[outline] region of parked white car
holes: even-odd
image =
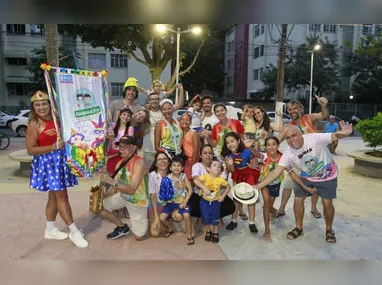
[[[285,125],[289,123],[291,119],[290,116],[285,113],[283,113],[283,121],[284,125]],[[273,111],[267,111],[267,113],[271,121],[275,121],[275,112]]]
[[[12,130],[20,136],[23,137],[25,137],[30,114],[30,110],[21,110],[19,115],[15,116],[16,120],[12,122],[11,126]]]
[[[0,113],[0,126],[3,127],[5,126],[9,128],[11,127],[11,122],[15,120],[16,118],[16,116],[15,116],[10,113],[3,110],[1,110]]]

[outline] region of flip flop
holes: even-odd
[[[285,216],[285,213],[277,213],[276,218],[283,216]]]
[[[317,219],[322,218],[322,214],[321,213],[317,211],[318,212],[311,212],[312,215]]]
[[[248,220],[248,216],[244,213],[245,214],[240,214],[239,212],[239,216],[240,216],[242,220]]]
[[[166,232],[162,235],[164,238],[168,238],[174,233],[174,229],[173,231],[167,232]]]
[[[192,239],[187,238],[187,245],[194,245],[195,243],[194,237],[190,238]]]

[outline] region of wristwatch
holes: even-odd
[[[118,188],[119,184],[118,182],[114,182],[113,185],[114,190],[117,192],[118,192]]]

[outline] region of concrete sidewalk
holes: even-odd
[[[330,244],[325,241],[325,226],[324,219],[315,219],[310,213],[310,200],[306,200],[306,213],[304,219],[304,235],[295,240],[286,240],[286,233],[294,228],[293,203],[291,199],[287,207],[286,216],[276,219],[271,225],[273,243],[264,242],[262,236],[264,230],[261,204],[257,204],[256,221],[259,231],[258,235],[251,234],[248,229],[248,221],[238,221],[238,228],[231,232],[222,228],[220,232],[221,240],[218,245],[204,242],[203,234],[198,234],[195,246],[186,246],[186,236],[180,232],[167,239],[148,239],[143,242],[135,242],[131,236],[114,241],[106,240],[105,235],[113,229],[113,225],[90,214],[88,210],[88,193],[90,186],[98,183],[98,177],[89,180],[81,179],[80,186],[70,190],[70,198],[76,222],[84,231],[90,244],[89,248],[83,250],[75,248],[70,241],[47,241],[42,238],[45,225],[44,209],[46,200],[46,193],[37,193],[29,188],[29,178],[18,176],[19,164],[8,159],[8,153],[25,147],[23,141],[13,141],[8,149],[0,152],[0,195],[0,214],[3,218],[0,228],[0,236],[3,242],[0,247],[0,253],[6,259],[58,259],[81,260],[147,260],[156,259],[175,260],[189,259],[271,260],[381,260],[382,254],[379,244],[382,239],[382,214],[380,210],[382,199],[382,180],[359,175],[352,172],[353,160],[344,154],[347,152],[366,148],[361,138],[351,137],[340,141],[335,159],[339,166],[339,182],[337,198],[334,202],[336,209],[336,214],[333,228],[336,232],[337,244]],[[60,228],[66,229],[64,224],[59,217],[57,221]],[[275,202],[276,209],[281,201],[279,197]],[[318,208],[322,213],[322,206],[319,202]],[[284,142],[281,149],[286,148]],[[224,222],[229,223],[229,217]]]

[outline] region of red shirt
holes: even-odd
[[[218,143],[218,153],[220,156],[222,148],[225,142],[224,141],[224,137],[227,133],[231,132],[235,132],[241,135],[244,133],[244,128],[240,121],[235,119],[229,119],[229,121],[227,127],[223,128],[220,122],[216,124],[215,124],[212,130],[211,139],[217,141]]]

